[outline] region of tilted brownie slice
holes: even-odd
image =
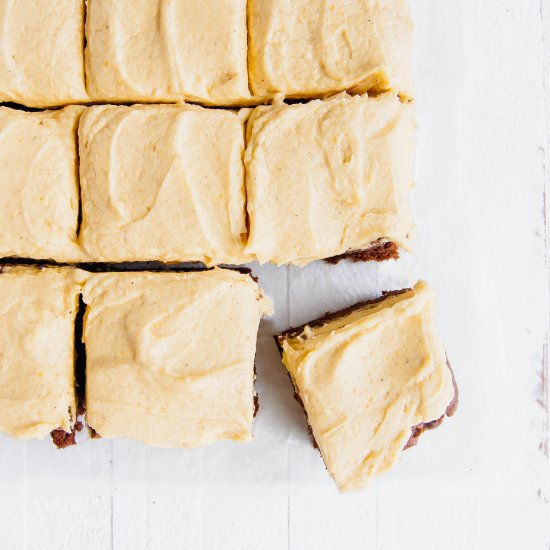
[[[357,260],[383,260],[397,257],[399,247],[408,248],[413,225],[409,196],[414,177],[415,117],[413,104],[401,103],[396,95],[385,94],[375,98],[342,94],[325,101],[317,100],[302,104],[277,103],[269,107],[258,107],[252,112],[247,125],[247,143],[245,157],[248,211],[250,228],[247,251],[261,262],[302,265],[320,259],[335,261],[347,257]]]
[[[252,422],[256,406],[254,386],[254,363],[257,334],[260,318],[271,311],[271,302],[249,275],[226,269],[215,269],[208,271],[181,273],[174,272],[106,273],[90,275],[82,295],[87,306],[84,318],[84,339],[87,361],[86,384],[86,418],[88,426],[100,437],[128,437],[156,447],[197,447],[223,440],[246,442],[252,438]]]
[[[328,470],[341,491],[361,489],[375,476],[392,468],[402,450],[414,444],[423,431],[438,426],[446,415],[451,416],[457,407],[458,393],[453,374],[448,364],[445,351],[434,323],[434,292],[425,282],[419,282],[411,289],[389,293],[376,300],[365,302],[290,330],[277,338],[285,365],[293,382],[296,393],[303,405],[314,440],[319,448]]]
[[[42,439],[50,433],[57,447],[65,447],[75,443],[75,428],[78,430],[74,370],[75,366],[74,327],[81,283],[85,275],[80,271],[67,268],[2,267],[0,274],[0,431],[19,439]]]

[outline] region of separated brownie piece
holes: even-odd
[[[260,96],[282,93],[288,97],[318,97],[346,90],[356,93],[393,91],[406,98],[413,95],[412,72],[412,56],[413,26],[406,0],[291,0],[249,0],[249,64],[251,91]]]
[[[87,308],[84,321],[84,338],[87,356],[86,408],[88,426],[102,437],[129,437],[155,446],[196,447],[222,440],[249,441],[254,410],[254,362],[257,332],[260,318],[271,311],[271,303],[250,276],[231,270],[215,269],[210,271],[185,273],[104,273],[90,276],[83,293]]]
[[[83,53],[84,45],[84,18],[85,4],[84,0],[3,0],[0,5],[0,41],[2,52],[0,59],[0,102],[14,102],[33,107],[59,106],[88,100],[85,86]]]
[[[74,350],[75,318],[77,312],[79,291],[83,273],[71,269],[3,267],[0,272],[0,431],[20,439],[42,439],[51,432],[56,444],[63,447],[74,443],[74,428],[76,420],[76,402],[74,384],[74,370],[75,354]]]
[[[397,256],[397,246],[407,247],[412,224],[409,194],[413,181],[415,142],[414,107],[410,104],[401,103],[395,95],[386,94],[373,98],[343,94],[326,101],[317,100],[304,104],[277,104],[271,107],[258,107],[248,121],[245,161],[250,225],[248,252],[256,256],[260,262],[289,263],[304,265],[314,260],[355,253],[358,259],[386,259]]]
[[[88,0],[86,66],[89,92],[92,97],[106,101],[169,101],[190,99],[218,105],[240,104],[250,98],[247,70],[247,43],[246,0],[131,0]]]
[[[448,365],[444,348],[434,324],[434,292],[426,283],[420,282],[412,289],[390,293],[377,300],[363,303],[289,331],[277,338],[283,354],[283,361],[292,379],[296,392],[304,407],[313,436],[329,471],[341,491],[355,490],[365,487],[371,478],[391,468],[403,449],[414,444],[422,431],[438,426],[445,415],[452,416],[457,405],[458,395],[452,372]]]
[[[245,190],[242,158],[244,147],[243,117],[232,111],[206,109],[190,105],[176,106],[97,106],[89,108],[82,118],[79,131],[80,141],[82,212],[81,243],[92,260],[110,262],[153,260],[168,262],[202,261],[208,264],[231,263],[245,263],[244,247],[246,240]]]
[[[26,112],[0,106],[0,257],[21,257],[37,259],[50,259],[62,262],[79,260],[82,256],[77,243],[77,230],[79,206],[79,189],[77,167],[77,153],[76,130],[79,117],[84,108],[75,106],[56,111]]]

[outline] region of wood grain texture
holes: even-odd
[[[65,456],[39,442],[19,443],[0,438],[0,530],[5,548],[146,550],[167,549],[272,549],[482,550],[489,548],[547,550],[550,544],[550,461],[548,455],[548,271],[547,256],[549,201],[544,199],[550,182],[550,5],[543,0],[411,0],[416,24],[416,70],[419,141],[415,203],[418,227],[414,256],[405,255],[398,264],[314,266],[303,269],[266,266],[256,269],[268,294],[276,297],[277,315],[262,326],[257,359],[261,408],[254,430],[257,439],[241,452],[222,445],[211,451],[187,453],[145,448],[127,441],[85,443]],[[335,490],[316,451],[309,445],[305,424],[272,344],[270,334],[379,292],[384,285],[400,288],[419,276],[432,282],[439,294],[439,324],[461,388],[461,409],[438,431],[425,435],[417,448],[407,451],[395,471],[361,494],[341,496]],[[227,457],[238,458],[240,468],[227,467]],[[341,292],[342,277],[352,284]]]

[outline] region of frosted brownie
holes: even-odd
[[[89,108],[82,117],[79,130],[82,209],[81,244],[92,261],[113,262],[153,260],[167,262],[201,261],[209,265],[223,263],[245,263],[248,259],[244,253],[246,238],[245,190],[242,157],[244,149],[244,128],[242,115],[233,111],[206,109],[191,105],[155,105],[151,106],[96,106]]]
[[[88,13],[86,27],[87,45],[85,55],[89,94],[99,100],[116,102],[127,101],[158,102],[182,100],[194,100],[217,105],[245,104],[250,98],[247,69],[247,43],[246,0],[191,0],[167,2],[162,0],[88,0]]]
[[[271,303],[249,275],[229,270],[216,269],[208,271],[189,273],[108,273],[91,275],[84,288],[83,296],[87,307],[84,319],[84,338],[87,359],[86,404],[88,426],[101,437],[124,437],[136,439],[150,445],[166,447],[196,447],[224,440],[246,442],[251,439],[251,426],[255,408],[254,365],[257,332],[260,318],[271,311]]]
[[[347,90],[353,93],[378,93],[392,90],[405,98],[413,96],[412,62],[413,25],[406,0],[363,1],[359,0],[250,0],[249,5],[249,67],[251,90],[255,95],[266,96],[281,93],[289,98],[320,97]]]
[[[2,46],[2,54],[0,58],[0,102],[13,102],[33,107],[58,106],[86,101],[87,95],[85,87],[83,50],[84,36],[84,20],[85,4],[84,0],[3,0],[0,5],[0,42]]]
[[[413,181],[415,142],[414,107],[410,104],[400,102],[396,95],[384,94],[374,98],[342,94],[329,100],[290,105],[278,103],[270,107],[257,107],[248,121],[245,160],[250,232],[247,250],[261,262],[304,265],[314,260],[354,254],[360,259],[385,259],[397,257],[399,247],[408,248],[410,233],[413,227],[409,196]]]
[[[70,269],[14,267],[2,267],[0,274],[0,431],[19,439],[41,439],[51,433],[55,443],[62,448],[73,443],[76,420],[76,407],[74,370],[75,358],[74,345],[75,323],[82,272]]]
[[[82,257],[77,242],[77,230],[79,210],[79,190],[77,166],[77,147],[76,134],[79,117],[84,108],[75,106],[55,111],[28,112],[0,106],[0,208],[0,258],[19,257],[37,259],[49,259],[61,262],[77,261]]]
[[[458,394],[452,372],[448,365],[444,348],[434,324],[434,292],[425,282],[419,282],[414,288],[387,294],[377,300],[362,303],[288,331],[278,338],[284,362],[293,382],[296,393],[303,405],[314,440],[319,448],[327,468],[341,491],[362,489],[375,476],[392,468],[403,449],[414,444],[423,431],[438,426],[446,415],[451,416],[457,407]]]

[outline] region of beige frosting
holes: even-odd
[[[82,212],[81,242],[90,257],[97,261],[159,260],[168,262],[187,261],[203,261],[208,264],[247,262],[244,251],[246,237],[245,194],[242,157],[244,148],[243,118],[237,112],[207,109],[190,105],[176,106],[97,106],[89,108],[82,117],[79,131],[80,141]]]
[[[16,256],[37,259],[52,259],[58,261],[77,261],[81,254],[76,242],[79,205],[79,196],[77,170],[76,127],[83,108],[75,106],[56,111],[26,112],[0,106],[0,257]]]
[[[249,0],[249,63],[251,92],[262,96],[282,93],[288,97],[303,97],[320,96],[344,90],[360,93],[370,91],[379,92],[393,90],[405,97],[411,97],[413,93],[411,58],[413,35],[412,21],[406,0]]]
[[[454,396],[452,374],[447,366],[445,351],[434,324],[434,292],[425,282],[419,282],[413,290],[362,309],[318,328],[306,327],[302,334],[283,343],[283,361],[289,371],[305,407],[314,436],[330,473],[341,491],[355,490],[364,487],[372,477],[390,469],[410,437],[413,426],[441,418]]]
[[[261,315],[271,312],[271,303],[249,276],[223,269],[216,269],[207,272],[187,273],[111,273],[91,275],[82,293],[87,306],[84,329],[87,358],[87,423],[103,437],[124,437],[133,438],[154,446],[197,447],[221,440],[250,441],[254,406],[254,362],[257,331]]]
[[[55,106],[86,101],[87,95],[85,88],[83,51],[84,33],[84,0],[0,0],[0,102],[10,101],[34,107]]]
[[[281,104],[256,109],[249,120],[247,149],[245,156],[250,232],[247,250],[261,262],[288,263],[303,265],[316,259],[334,256],[352,250],[365,249],[379,239],[391,240],[406,249],[413,224],[408,195],[413,184],[415,142],[414,108],[411,104],[401,103],[395,95],[385,94],[374,98],[342,95],[329,100],[290,105]]]
[[[92,97],[105,100],[118,101],[126,100],[151,102],[190,99],[216,104],[234,104],[250,97],[247,72],[247,45],[246,0],[116,0],[88,0],[86,66],[89,92]]]
[[[78,304],[79,285],[83,274],[77,270],[65,269],[4,268],[0,279],[0,431],[21,439],[43,438],[53,430],[59,428],[69,432],[75,420],[76,408],[74,388],[74,321]]]

